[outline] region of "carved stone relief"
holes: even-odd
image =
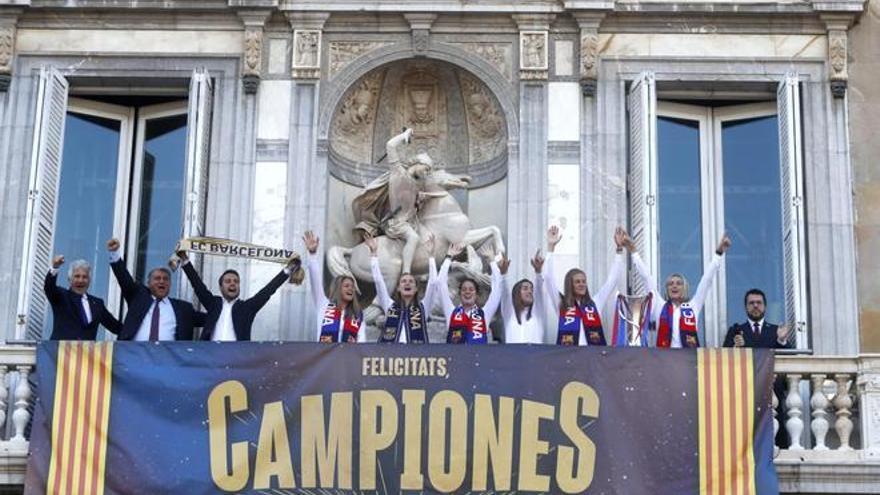
[[[487,88],[474,78],[462,71],[458,71],[459,79],[466,110],[469,135],[470,139],[469,145],[470,163],[478,163],[488,161],[502,153],[505,145],[505,136],[504,119],[497,104]]]
[[[484,59],[489,63],[508,79],[512,78],[511,77],[513,46],[508,43],[493,43],[471,42],[469,43],[461,43],[457,44],[466,51],[473,53]]]
[[[582,78],[596,78],[597,74],[597,66],[598,34],[591,32],[582,32],[580,42],[580,55],[581,65],[580,74]]]
[[[292,70],[294,78],[317,78],[320,74],[320,60],[319,56],[321,36],[321,31],[317,30],[294,30],[294,43]]]
[[[332,140],[335,151],[352,160],[368,163],[371,161],[371,141],[380,89],[385,71],[376,71],[365,76],[346,94],[334,120],[335,124],[332,129]]]
[[[498,101],[485,84],[476,77],[449,64],[421,59],[411,59],[392,64],[370,73],[359,80],[347,91],[333,116],[328,142],[329,168],[334,177],[353,185],[363,186],[382,172],[383,164],[378,160],[384,153],[384,143],[403,127],[413,128],[412,144],[406,148],[405,154],[429,153],[438,168],[473,175],[472,188],[494,183],[505,176],[507,151],[506,120]]]
[[[249,28],[245,30],[244,46],[244,56],[243,75],[259,75],[260,73],[263,38],[263,30],[259,28]]]
[[[520,34],[520,68],[523,70],[548,70],[548,33],[545,31],[522,31]]]
[[[430,36],[430,32],[426,29],[418,29],[412,31],[412,37],[413,51],[418,55],[426,53],[429,45]]]
[[[11,66],[13,57],[15,28],[11,26],[6,26],[4,27],[0,27],[0,73],[5,74],[11,73]]]
[[[834,29],[828,32],[829,77],[831,84],[831,91],[834,96],[839,98],[845,95],[848,77],[847,68],[847,31]]]
[[[329,77],[331,78],[338,72],[352,61],[361,55],[386,45],[388,43],[377,41],[335,41],[329,43]]]

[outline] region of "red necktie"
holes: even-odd
[[[150,329],[149,341],[159,341],[159,327],[160,311],[159,307],[160,299],[156,299],[152,316],[151,320]]]

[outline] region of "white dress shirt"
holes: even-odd
[[[160,341],[171,341],[175,340],[176,318],[173,307],[168,297],[164,297],[159,303],[160,314],[159,317],[159,328],[158,337]],[[144,317],[134,339],[136,341],[149,341],[151,326],[152,316],[156,306],[156,298],[152,296],[153,302]]]
[[[714,279],[721,266],[722,257],[716,253],[708,266],[704,269],[702,277],[692,298],[683,304],[689,305],[694,312],[695,317],[698,318],[705,302],[706,297]],[[649,292],[653,293],[652,318],[654,322],[658,322],[663,308],[666,302],[657,289],[656,280],[638,253],[633,253],[632,258],[635,267]],[[673,304],[671,348],[682,348],[680,336],[680,322],[681,306]]]
[[[231,314],[233,306],[238,300],[238,297],[232,301],[228,301],[224,298],[222,298],[223,306],[214,330],[211,337],[211,341],[222,341],[226,342],[231,341],[237,341]]]

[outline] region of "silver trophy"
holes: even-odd
[[[619,294],[620,301],[617,305],[617,309],[619,318],[626,323],[626,346],[641,346],[642,332],[641,324],[647,300],[646,294],[638,296]],[[649,344],[650,339],[648,335]]]

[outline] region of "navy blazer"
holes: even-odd
[[[790,333],[788,341],[784,346],[777,341],[777,334],[778,326],[764,321],[758,335],[755,334],[750,322],[739,323],[732,325],[728,330],[722,347],[734,347],[734,338],[737,333],[741,333],[745,341],[745,347],[754,348],[794,348],[794,341]]]
[[[232,306],[232,321],[237,341],[251,341],[252,324],[257,314],[277,290],[290,277],[282,270],[262,289],[250,299],[238,299]],[[183,268],[184,272],[192,285],[197,297],[207,311],[205,322],[200,338],[202,340],[211,340],[214,331],[223,307],[224,302],[222,297],[214,295],[206,286],[194,268],[191,263],[184,263]]]
[[[120,286],[123,297],[128,305],[128,310],[124,320],[122,330],[118,336],[118,340],[134,340],[143,320],[154,303],[154,299],[149,289],[145,285],[135,282],[125,265],[124,258],[111,263],[112,270]],[[175,340],[193,340],[194,327],[201,327],[204,323],[205,313],[195,311],[191,303],[173,298],[168,298],[174,310],[176,321]]]
[[[99,323],[112,333],[117,334],[122,330],[122,324],[106,309],[103,299],[87,294],[88,302],[92,320],[87,324],[83,323],[82,296],[72,291],[57,286],[57,275],[50,271],[46,275],[44,282],[44,290],[53,312],[53,328],[50,340],[95,340]]]

